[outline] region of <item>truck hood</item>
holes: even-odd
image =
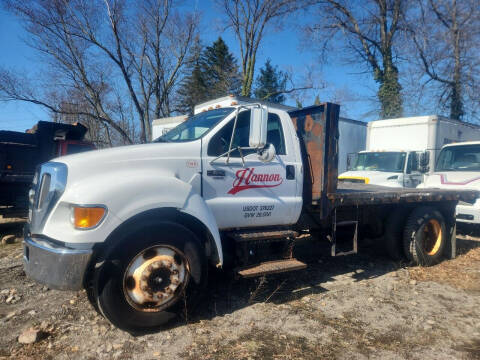
[[[385,186],[392,187],[401,187],[401,182],[403,175],[402,173],[391,172],[371,171],[348,171],[338,176],[338,180],[351,180],[360,182],[364,181],[364,183],[369,184]]]
[[[68,173],[67,184],[95,176],[102,175],[108,172],[113,173],[118,172],[119,176],[126,176],[126,174],[155,173],[167,176],[173,176],[188,181],[194,172],[200,172],[200,159],[201,143],[199,139],[198,141],[179,143],[155,143],[125,146],[107,149],[95,150],[77,154],[60,157],[51,161],[61,162],[66,164],[68,168]]]
[[[480,172],[466,172],[451,171],[447,172],[436,172],[429,175],[425,177],[424,183],[420,184],[419,187],[426,188],[436,188],[457,189],[468,190],[466,189],[476,190],[480,190]]]

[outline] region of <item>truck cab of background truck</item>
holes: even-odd
[[[406,187],[413,188],[420,184],[423,180],[423,173],[422,169],[426,168],[426,152],[414,151],[380,150],[382,151],[360,151],[353,159],[349,158],[348,171],[339,175],[339,181],[344,182],[356,182],[381,186],[401,188]]]
[[[480,141],[474,141],[470,142],[454,143],[443,146],[439,154],[434,171],[426,175],[423,183],[418,186],[420,188],[439,188],[443,189],[474,190],[480,190]],[[476,224],[480,224],[480,198],[473,204],[460,202],[456,208],[456,218],[457,222]]]

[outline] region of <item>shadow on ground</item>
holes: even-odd
[[[219,271],[212,272],[209,277],[209,287],[206,296],[207,301],[203,301],[194,318],[188,320],[195,321],[209,319],[231,313],[253,303],[262,302],[280,304],[296,300],[309,295],[323,293],[329,291],[325,284],[331,282],[356,282],[365,279],[377,277],[398,269],[406,264],[387,259],[374,243],[360,245],[358,254],[354,255],[335,257],[330,257],[330,246],[307,240],[298,244],[295,251],[295,257],[307,263],[308,267],[304,270],[280,274],[270,275],[253,279],[236,279],[233,274]]]

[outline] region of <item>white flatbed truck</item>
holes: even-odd
[[[29,222],[25,230],[24,267],[28,276],[53,288],[68,290],[86,289],[93,306],[115,326],[134,333],[157,329],[195,303],[204,291],[209,266],[234,270],[238,276],[248,277],[301,269],[308,265],[293,257],[292,249],[299,235],[309,234],[315,239],[329,241],[333,256],[357,253],[357,239],[366,236],[379,238],[393,257],[406,257],[416,264],[428,265],[455,256],[455,207],[458,201],[475,201],[477,191],[455,191],[428,189],[398,189],[371,187],[364,184],[349,184],[337,189],[337,155],[339,106],[331,103],[290,111],[259,103],[245,105],[233,103],[197,114],[163,136],[154,143],[122,147],[57,158],[42,165],[35,177],[30,196]],[[340,241],[349,238],[348,249]]]

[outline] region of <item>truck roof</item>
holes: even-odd
[[[177,116],[167,117],[163,118],[155,119],[152,121],[152,125],[162,125],[176,123],[182,122],[186,120],[188,116],[189,115],[181,115]]]
[[[461,146],[474,145],[480,145],[480,141],[470,141],[466,142],[459,142],[455,143],[455,142],[444,145],[443,147]]]
[[[361,153],[374,153],[391,152],[402,152],[415,151],[415,150],[397,149],[375,149],[371,150],[363,150],[358,152]]]
[[[368,123],[363,121],[356,120],[342,117],[339,117],[339,121],[343,122],[347,122],[353,124],[362,126],[367,127]]]
[[[197,114],[203,111],[213,110],[213,109],[221,107],[225,107],[258,103],[265,105],[269,107],[278,109],[288,111],[296,109],[295,107],[285,105],[262,100],[248,97],[230,95],[210,100],[199,104],[194,107],[194,113]]]
[[[480,129],[479,125],[468,123],[438,115],[426,115],[424,116],[417,116],[397,118],[385,119],[381,119],[370,121],[368,124],[369,127],[380,127],[403,126],[407,126],[415,124],[422,124],[439,121],[452,123],[461,125],[477,129]]]

